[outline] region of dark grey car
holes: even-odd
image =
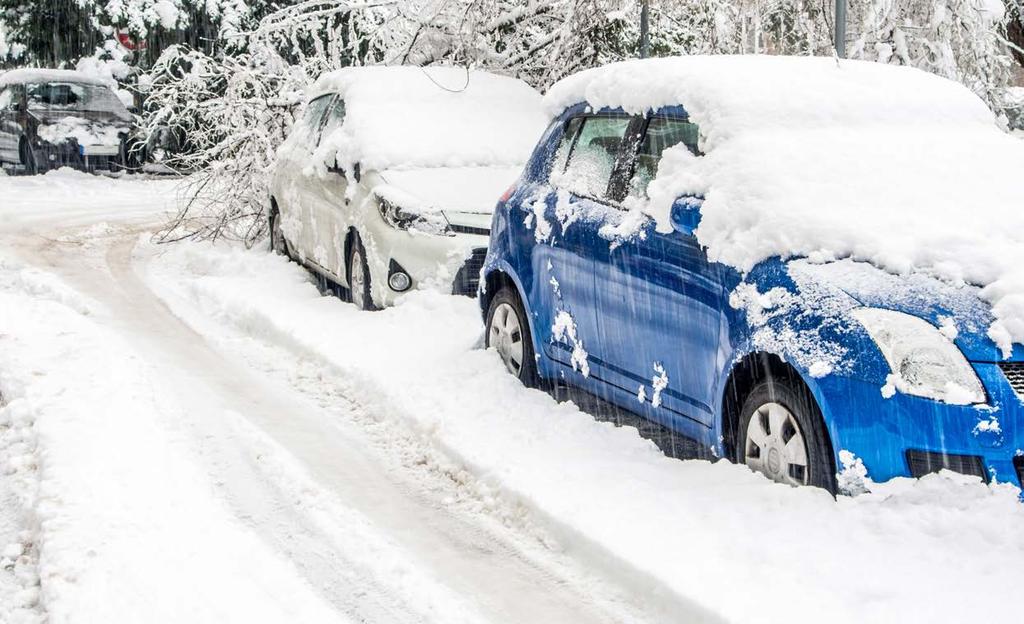
[[[133,130],[133,117],[114,92],[103,82],[76,71],[41,69],[19,69],[0,75],[0,164],[20,165],[26,173],[40,173],[52,168],[67,166],[89,171],[122,169],[130,164],[129,143]]]

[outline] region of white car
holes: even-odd
[[[353,303],[365,310],[391,305],[401,294],[416,288],[434,288],[457,294],[475,295],[488,241],[491,217],[499,196],[515,182],[546,124],[539,93],[520,80],[452,67],[363,67],[334,71],[319,78],[296,125],[280,149],[272,177],[269,216],[271,247],[348,290]]]

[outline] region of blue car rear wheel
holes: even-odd
[[[485,338],[487,348],[495,348],[509,372],[516,376],[526,387],[537,387],[540,381],[537,371],[536,360],[529,323],[520,299],[515,291],[506,286],[499,291],[490,302],[486,319]]]

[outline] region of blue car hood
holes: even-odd
[[[817,264],[802,259],[787,262],[788,271],[797,283],[810,278],[818,284],[840,289],[862,305],[895,310],[923,318],[937,327],[952,320],[958,330],[955,342],[969,360],[977,362],[996,362],[1004,360],[1003,353],[988,335],[989,328],[994,319],[990,305],[980,297],[980,288],[969,285],[954,285],[922,274],[896,275],[884,271],[868,263],[846,260]],[[1012,361],[1024,361],[1024,346],[1015,343]]]

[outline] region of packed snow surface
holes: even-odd
[[[318,156],[328,159],[336,155],[341,164],[359,163],[364,171],[416,167],[518,166],[526,161],[546,125],[540,94],[522,81],[481,71],[450,67],[403,67],[347,68],[323,75],[310,90],[311,97],[326,93],[339,93],[345,102],[345,120],[341,127],[322,140]]]
[[[961,85],[916,69],[826,58],[696,56],[624,62],[582,72],[555,84],[545,97],[545,107],[552,117],[575,103],[586,102],[593,108],[620,107],[633,114],[679,104],[701,128],[701,157],[680,146],[668,149],[648,190],[649,201],[632,203],[632,208],[652,215],[661,231],[669,231],[671,204],[682,195],[704,195],[697,237],[713,259],[746,271],[768,256],[805,256],[817,261],[847,257],[867,261],[894,273],[924,272],[950,281],[979,284],[997,319],[988,331],[1008,358],[1013,342],[1024,343],[1024,186],[1020,182],[1024,164],[1024,143],[1002,131],[983,102]]]

